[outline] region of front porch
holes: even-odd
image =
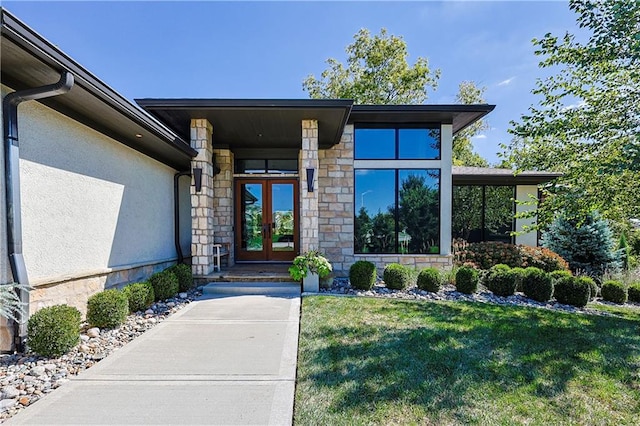
[[[216,271],[206,275],[194,275],[194,280],[197,285],[205,285],[210,283],[231,282],[291,282],[292,280],[289,274],[288,269],[291,263],[238,263],[228,267],[223,267],[221,271]]]

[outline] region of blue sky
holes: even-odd
[[[161,97],[228,98],[308,98],[302,87],[302,80],[309,74],[319,75],[326,66],[324,61],[330,57],[345,61],[344,49],[361,27],[376,33],[384,26],[391,34],[403,36],[407,43],[411,64],[417,56],[428,57],[431,67],[441,69],[442,74],[437,91],[429,93],[428,103],[453,103],[458,85],[462,80],[471,80],[487,88],[486,100],[498,107],[487,117],[491,128],[473,141],[477,151],[491,162],[498,162],[499,144],[511,140],[507,132],[510,120],[518,119],[536,99],[531,93],[536,78],[542,76],[531,40],[548,32],[561,36],[567,31],[578,32],[574,16],[565,1],[531,2],[515,1],[373,2],[28,2],[3,1],[3,6],[127,98]]]

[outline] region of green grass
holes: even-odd
[[[623,318],[561,313],[548,310],[475,303],[429,303],[383,299],[319,297],[305,297],[303,301],[294,420],[297,425],[416,424],[637,424],[640,414],[640,317],[630,314]]]

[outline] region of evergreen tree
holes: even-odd
[[[573,272],[585,273],[599,280],[607,270],[615,270],[620,267],[619,252],[616,248],[608,222],[600,217],[596,212],[588,215],[581,222],[576,219],[563,216],[557,217],[548,230],[543,236],[542,245],[558,254],[566,260]]]

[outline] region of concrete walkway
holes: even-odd
[[[292,421],[300,306],[300,293],[294,289],[290,294],[217,296],[195,302],[127,345],[9,420],[6,424],[128,424],[289,425]]]

